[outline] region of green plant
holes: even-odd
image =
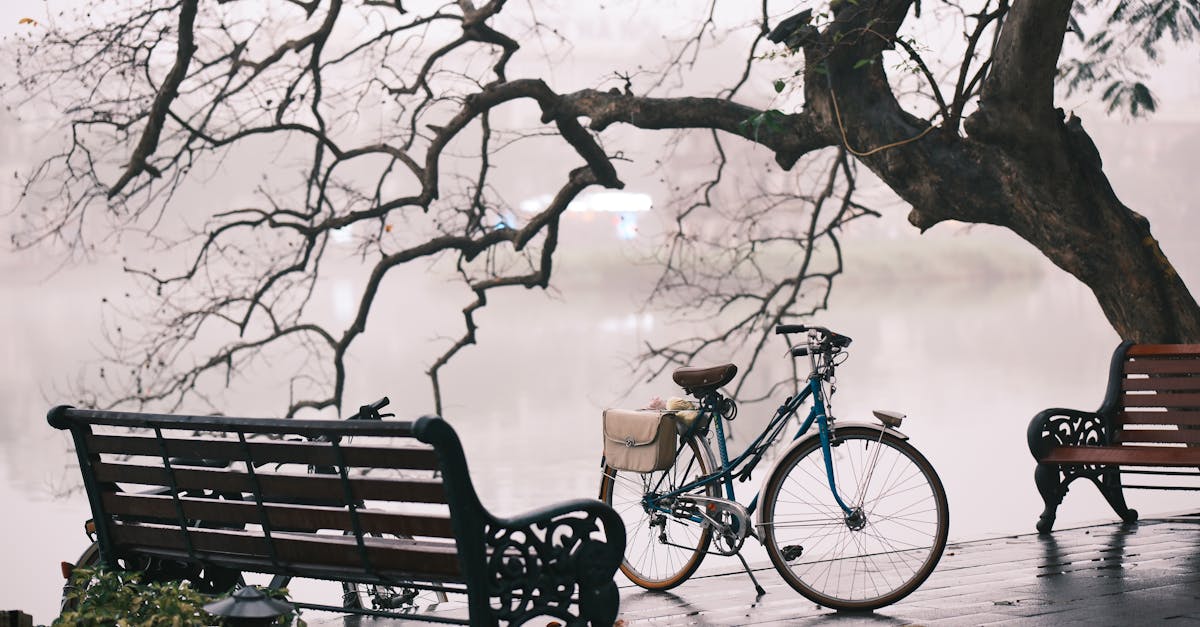
[[[53,626],[177,627],[200,627],[221,624],[221,619],[204,612],[203,606],[219,597],[199,593],[187,582],[145,582],[142,572],[86,568],[80,567],[72,572],[69,591],[64,600],[65,611],[54,621]],[[276,624],[305,627],[305,622],[294,613],[281,617]],[[268,591],[273,596],[286,598],[286,590]]]

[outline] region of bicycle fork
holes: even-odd
[[[817,416],[819,435],[822,447],[827,478],[830,490],[836,502],[845,515],[845,521],[848,528],[854,531],[862,530],[867,523],[864,507],[868,491],[882,447],[882,441],[886,432],[885,428],[880,430],[875,449],[867,466],[866,475],[857,488],[857,502],[849,506],[842,497],[838,488],[833,468],[833,446],[830,434],[829,420],[821,411]]]

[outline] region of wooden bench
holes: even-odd
[[[1082,477],[1090,479],[1124,522],[1134,522],[1138,513],[1126,505],[1122,488],[1163,489],[1200,489],[1192,486],[1158,483],[1151,485],[1122,485],[1122,475],[1160,476],[1197,476],[1200,463],[1200,344],[1137,344],[1125,342],[1116,347],[1111,363],[1107,390],[1102,406],[1094,413],[1053,407],[1037,414],[1030,423],[1027,435],[1030,451],[1038,462],[1034,479],[1046,505],[1037,525],[1038,532],[1050,532],[1057,510],[1071,482]]]
[[[77,409],[63,406],[49,411],[49,424],[72,434],[95,525],[101,561],[113,569],[132,564],[188,565],[190,573],[257,572],[284,578],[297,577],[383,585],[427,587],[465,594],[469,621],[431,614],[402,617],[477,625],[518,624],[539,616],[552,617],[569,624],[612,625],[620,599],[613,579],[626,545],[624,526],[611,507],[590,498],[568,501],[513,518],[497,518],[483,508],[472,485],[459,439],[447,421],[426,416],[414,422],[265,419],[163,415]],[[159,486],[155,493],[123,491],[117,485]],[[336,606],[296,602],[296,606],[343,612]],[[180,458],[222,461],[184,466]],[[327,469],[335,474],[308,474],[306,467]]]

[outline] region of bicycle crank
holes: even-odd
[[[727,556],[737,554],[746,539],[751,526],[750,515],[744,506],[739,503],[727,499],[688,494],[679,496],[678,500],[695,506],[696,512],[715,530],[714,543],[717,553]]]

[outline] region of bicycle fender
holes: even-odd
[[[804,445],[813,439],[821,437],[818,429],[813,429],[809,434],[795,440],[777,456],[770,466],[768,471],[763,477],[759,486],[759,494],[763,494],[766,488],[766,484],[775,473],[779,465],[788,455],[793,450]],[[874,422],[856,421],[848,421],[838,420],[834,432],[840,429],[855,427],[887,433],[903,440],[909,440],[908,436],[897,430]],[[762,517],[765,508],[760,506],[755,508],[754,517],[754,526],[760,543],[765,537],[765,522]],[[829,490],[826,484],[824,489]]]

